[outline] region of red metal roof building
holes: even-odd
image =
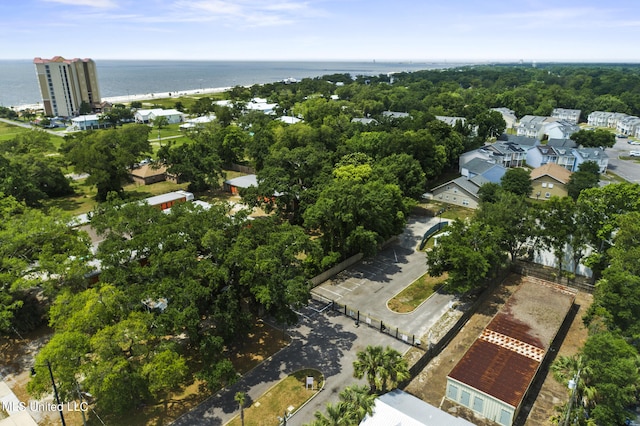
[[[472,410],[476,413],[501,425],[508,426],[512,424],[519,411],[524,398],[550,347],[573,304],[575,297],[574,290],[549,282],[525,276],[522,283],[500,310],[450,373],[447,378],[446,397],[451,400]]]

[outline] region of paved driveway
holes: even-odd
[[[390,346],[403,353],[410,347],[400,341],[380,333],[368,327],[356,327],[353,320],[334,312],[326,311],[321,314],[312,306],[303,309],[300,322],[288,331],[292,338],[291,344],[242,377],[240,381],[229,388],[223,390],[212,396],[197,407],[172,423],[177,426],[191,426],[206,425],[221,426],[238,414],[237,404],[234,400],[235,392],[244,391],[248,395],[247,404],[251,404],[287,375],[304,368],[315,368],[323,373],[326,381],[325,388],[286,423],[291,426],[296,426],[311,422],[315,411],[323,411],[327,403],[338,401],[338,394],[344,388],[355,383],[365,383],[352,377],[353,369],[352,364],[356,357],[356,353],[371,345]]]
[[[405,230],[396,243],[391,244],[373,259],[359,262],[341,273],[333,279],[329,280],[313,289],[312,293],[329,300],[333,300],[365,315],[369,315],[383,321],[387,324],[414,335],[418,338],[427,334],[428,330],[447,310],[455,296],[436,293],[410,314],[398,314],[387,308],[387,301],[422,275],[427,272],[426,254],[417,250],[423,235],[429,228],[439,222],[438,218],[417,217],[411,219]]]

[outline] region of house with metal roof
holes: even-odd
[[[456,417],[429,404],[402,390],[397,389],[376,398],[372,416],[366,415],[359,426],[439,426],[443,425],[452,426],[472,426],[473,424],[464,419]]]
[[[447,376],[447,381],[445,397],[451,401],[468,408],[478,415],[504,426],[512,425],[520,410],[534,380],[548,353],[550,348],[573,305],[576,294],[575,290],[542,280],[524,276],[523,281]]]
[[[258,186],[257,177],[255,174],[250,174],[248,175],[242,176],[231,179],[225,181],[223,186],[225,191],[230,192],[233,194],[237,195],[240,189]]]

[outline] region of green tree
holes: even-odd
[[[587,148],[593,147],[594,148],[612,148],[615,144],[615,135],[608,130],[602,129],[588,130],[582,129],[572,134],[570,138],[578,144],[579,146]]]
[[[535,225],[533,212],[530,206],[524,197],[515,194],[511,192],[498,190],[496,193],[494,201],[485,201],[481,200],[479,208],[476,213],[475,218],[480,221],[491,227],[499,242],[501,249],[509,253],[512,261],[525,254],[530,236],[534,233]],[[485,187],[490,184],[484,184],[481,189]]]
[[[244,426],[244,408],[246,396],[245,392],[236,392],[235,397],[234,395],[234,400],[238,403],[240,411],[241,425]]]
[[[410,377],[407,362],[400,353],[391,347],[373,346],[369,345],[365,350],[361,351],[356,354],[357,359],[353,362],[354,372],[354,377],[358,379],[366,377],[371,393],[381,393],[393,388],[403,381]]]
[[[219,188],[221,180],[224,176],[222,169],[222,162],[214,147],[200,140],[197,140],[190,144],[174,145],[171,144],[161,147],[157,154],[159,161],[167,166],[167,171],[172,174],[176,175],[180,180],[189,182],[188,190],[194,192],[201,192],[210,189]]]
[[[92,108],[90,104],[87,102],[83,100],[80,105],[79,112],[80,115],[84,115],[89,114],[92,112]]]
[[[506,256],[500,246],[500,235],[490,226],[479,221],[473,220],[468,224],[458,220],[446,227],[448,234],[438,238],[438,243],[427,256],[427,264],[429,268],[429,276],[440,276],[447,271],[448,277],[446,284],[447,289],[454,292],[463,293],[484,284],[486,278],[504,262]]]
[[[589,412],[591,418],[598,424],[623,424],[627,417],[626,408],[637,402],[638,384],[640,380],[639,370],[640,364],[637,351],[623,338],[609,332],[601,332],[592,335],[588,338],[582,350],[586,365],[591,370],[596,398],[596,404]]]
[[[530,173],[527,169],[521,168],[509,168],[501,179],[501,186],[503,190],[511,192],[517,195],[528,197],[531,193],[533,188],[532,186]]]
[[[600,178],[599,167],[596,162],[591,161],[580,163],[578,170],[572,174],[568,183],[567,186],[568,195],[576,201],[583,189],[594,188],[598,186]]]
[[[105,122],[109,124],[114,127],[118,126],[125,122],[133,121],[134,117],[133,113],[130,108],[128,108],[121,104],[115,104],[109,111],[103,112],[100,116],[100,121]]]
[[[485,111],[478,115],[471,121],[473,125],[477,126],[477,138],[483,142],[491,138],[496,138],[502,134],[506,127],[506,123],[500,112],[492,110]]]
[[[96,198],[101,201],[105,201],[109,192],[121,193],[123,189],[123,183],[129,179],[129,168],[145,156],[151,154],[151,147],[148,141],[149,127],[143,124],[137,124],[118,129],[112,129],[95,132],[88,132],[79,134],[67,140],[61,149],[66,159],[72,163],[77,171],[89,173],[86,183],[97,186],[97,193]]]

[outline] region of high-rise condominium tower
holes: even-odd
[[[60,56],[56,56],[51,59],[34,58],[34,62],[38,79],[45,112],[49,116],[73,116],[78,114],[83,101],[93,106],[101,102],[97,73],[94,61],[90,59],[76,59],[67,60]]]

